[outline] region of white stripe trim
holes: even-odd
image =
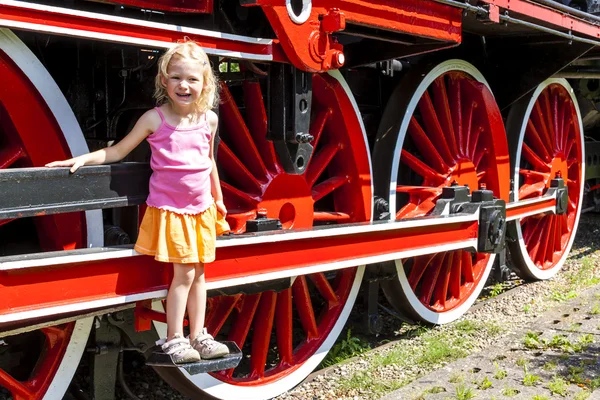
[[[159,23],[129,18],[120,17],[97,13],[81,11],[74,9],[64,8],[31,3],[26,3],[22,1],[7,0],[3,0],[3,5],[14,7],[21,9],[27,9],[65,15],[118,23],[128,25],[145,27],[170,31],[185,34],[189,34],[245,43],[263,45],[272,45],[273,39],[256,38],[201,29],[185,27],[178,25]]]
[[[86,31],[67,28],[63,28],[46,25],[27,23],[0,19],[0,26],[33,31],[42,32],[75,37],[97,39],[102,41],[115,42],[136,45],[160,48],[170,48],[174,43],[170,42],[159,41],[123,36]],[[273,55],[267,55],[221,50],[208,47],[202,47],[207,54],[224,57],[239,58],[261,61],[273,61]]]
[[[393,253],[377,256],[360,258],[338,262],[323,263],[310,267],[283,270],[270,273],[247,276],[217,281],[207,282],[207,290],[223,288],[302,275],[326,271],[353,267],[357,265],[368,264],[416,256],[430,253],[477,247],[477,238],[472,240],[454,243],[445,245]],[[111,298],[51,307],[9,314],[0,316],[0,323],[12,322],[21,320],[96,308],[100,308],[150,299],[163,298],[167,296],[167,290],[157,290],[159,291],[148,292],[125,296],[120,296]]]
[[[137,294],[90,301],[58,306],[50,307],[28,311],[21,312],[5,315],[0,315],[0,323],[12,322],[15,321],[52,315],[78,311],[90,309],[107,307],[114,305],[130,303],[151,298],[159,298],[166,297],[167,290],[159,290],[161,291],[156,291]]]
[[[323,263],[310,267],[304,267],[292,269],[288,269],[262,274],[257,274],[236,278],[226,279],[218,281],[207,282],[207,289],[215,289],[278,279],[294,276],[305,275],[314,273],[347,268],[354,267],[358,265],[365,265],[404,258],[412,257],[439,252],[471,248],[476,249],[477,245],[477,239],[470,240],[443,245],[396,252],[377,256],[364,257],[341,261],[337,262]]]
[[[467,222],[478,222],[478,212],[471,215],[466,215],[435,218],[421,218],[412,220],[392,221],[388,223],[368,224],[356,226],[344,226],[336,228],[329,228],[320,230],[290,231],[280,231],[276,233],[250,237],[230,238],[216,241],[216,248],[224,248],[236,246],[286,242],[304,239],[327,238],[334,236],[342,236],[400,230],[421,227],[426,227]],[[26,260],[0,262],[0,271],[73,263],[79,263],[93,261],[137,256],[142,255],[131,249],[107,251],[92,254],[60,255],[51,257]]]

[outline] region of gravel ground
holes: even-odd
[[[456,338],[468,339],[468,344],[449,348],[464,355],[475,354],[514,334],[523,327],[529,325],[547,310],[562,305],[561,301],[570,297],[572,288],[575,292],[581,291],[579,274],[585,261],[590,277],[600,277],[600,252],[597,245],[600,240],[600,216],[586,214],[581,221],[576,239],[569,258],[560,274],[552,280],[521,285],[512,290],[505,296],[501,295],[477,305],[458,322],[429,329],[424,333],[409,337],[404,326],[398,324],[396,333],[401,339],[349,360],[312,376],[292,391],[279,397],[280,400],[305,399],[373,399],[378,398],[423,376],[430,372],[447,366],[454,356],[441,357],[439,362],[422,357],[433,344],[437,346],[436,337],[448,343],[455,343]],[[460,327],[470,326],[466,321],[470,321],[477,327],[476,334],[470,334]],[[478,398],[492,398],[484,396]]]
[[[484,301],[480,301],[458,322],[440,327],[428,328],[406,324],[384,313],[384,334],[375,337],[364,332],[364,323],[361,316],[365,310],[360,298],[338,342],[342,342],[349,328],[353,337],[359,337],[362,344],[375,349],[336,365],[316,371],[303,383],[290,392],[278,397],[279,400],[333,399],[372,399],[379,398],[413,382],[431,372],[449,366],[458,359],[476,354],[510,336],[529,324],[549,309],[563,305],[562,297],[556,299],[557,293],[566,293],[576,286],[577,274],[585,260],[590,273],[600,277],[600,252],[596,251],[599,239],[600,216],[586,215],[582,218],[573,249],[563,271],[552,281],[522,284],[517,279],[509,283],[508,287],[517,286],[509,292]],[[134,394],[141,399],[166,399],[179,400],[184,398],[164,383],[152,369],[143,365],[143,358],[134,354],[126,354],[124,365],[125,379]],[[83,363],[73,384],[69,398],[83,398],[81,389],[89,386],[89,370]],[[440,343],[450,345],[447,349],[441,348],[441,358],[430,354],[432,347],[440,346]],[[116,393],[117,399],[130,399],[127,395],[117,384]],[[489,286],[484,294],[491,292]],[[579,293],[584,288],[576,288]]]

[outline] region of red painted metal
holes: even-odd
[[[507,208],[506,212],[506,216],[507,220],[511,219],[518,219],[522,215],[535,213],[540,210],[550,207],[556,207],[556,198],[549,198],[540,203],[530,204],[524,204],[518,205],[514,207]]]
[[[498,197],[507,200],[509,179],[508,154],[503,123],[499,110],[490,92],[484,84],[478,82],[464,72],[448,72],[436,78],[421,98],[408,126],[408,136],[401,154],[400,162],[421,178],[420,186],[398,184],[396,192],[408,194],[408,201],[396,212],[396,219],[420,217],[432,212],[443,187],[455,183],[475,189],[484,183]],[[402,260],[410,286],[423,305],[435,312],[446,312],[459,306],[470,297],[482,277],[489,260],[489,255],[459,250],[409,258]]]
[[[314,135],[314,156],[303,175],[290,175],[285,173],[277,157],[272,143],[266,140],[267,128],[266,109],[259,83],[246,81],[243,86],[246,111],[244,120],[227,86],[223,85],[221,115],[224,126],[219,152],[219,162],[225,173],[224,182],[225,201],[230,210],[228,219],[235,232],[245,231],[245,221],[260,213],[269,217],[279,218],[284,229],[312,227],[315,223],[343,221],[354,222],[368,220],[370,213],[370,179],[362,135],[355,112],[338,82],[328,76],[318,76],[313,79],[313,96],[312,112],[315,117],[309,131]],[[243,296],[236,301],[237,307],[227,312],[218,311],[221,304],[229,300],[224,297],[212,299],[208,312],[209,320],[217,315],[233,320],[233,329],[228,329],[228,340],[233,340],[250,354],[250,370],[249,375],[236,369],[213,374],[217,378],[233,385],[263,385],[289,375],[302,365],[316,350],[315,343],[322,343],[329,335],[345,303],[355,275],[355,267],[333,273],[335,283],[330,283],[323,274],[312,274],[318,282],[319,291],[332,306],[322,310],[318,324],[314,307],[305,276],[298,276],[292,287],[276,295],[268,292],[253,296]],[[269,342],[274,328],[279,358],[275,367],[266,368],[269,349],[276,344]],[[293,316],[296,312],[300,316],[301,328],[293,329]],[[317,203],[324,197],[334,200],[325,209]],[[222,327],[209,326],[209,331],[216,336]],[[251,345],[245,343],[249,329],[253,329]],[[333,181],[343,181],[338,185],[329,185]],[[253,312],[242,312],[246,307]],[[319,179],[327,184],[318,184]]]
[[[528,0],[481,0],[483,2],[499,8],[501,13],[508,11],[514,18],[517,14],[531,18],[551,27],[582,34],[598,39],[600,36],[600,27],[595,23],[590,21],[586,21],[568,14],[562,11]]]
[[[276,40],[270,44],[237,41],[232,35],[222,35],[217,32],[210,34],[204,34],[200,31],[187,29],[182,31],[181,27],[176,27],[164,24],[142,25],[139,20],[113,17],[99,14],[83,13],[75,14],[66,8],[36,8],[28,6],[27,3],[19,4],[0,4],[0,25],[15,26],[22,29],[34,29],[42,31],[54,32],[58,29],[60,34],[83,37],[87,37],[109,41],[125,43],[136,42],[152,47],[164,47],[170,43],[176,43],[187,38],[195,41],[208,51],[212,49],[216,49],[236,53],[245,53],[247,57],[254,55],[271,58],[275,61],[286,62]]]
[[[118,4],[140,8],[154,10],[158,10],[174,12],[189,13],[212,13],[213,9],[213,0],[136,0],[120,0],[118,1],[109,1],[107,2]]]
[[[339,83],[330,77],[324,75],[313,77],[313,98],[312,111],[315,116],[310,127],[314,140],[315,152],[303,175],[292,175],[285,173],[275,153],[273,145],[267,138],[266,108],[259,82],[246,81],[243,85],[244,103],[246,107],[245,120],[227,86],[222,84],[220,113],[222,124],[221,141],[218,151],[219,165],[223,172],[222,186],[229,213],[227,218],[234,232],[244,232],[246,220],[255,218],[258,209],[265,209],[268,217],[280,219],[284,229],[313,226],[314,221],[325,222],[345,221],[349,222],[366,221],[370,212],[370,201],[365,201],[370,195],[370,171],[364,145],[352,146],[357,141],[364,143],[361,129],[352,106]],[[329,205],[317,206],[323,197],[333,198],[334,202]]]
[[[226,247],[217,249],[217,261],[207,266],[206,280],[216,284],[220,281],[237,278],[249,278],[267,273],[296,270],[298,275],[303,275],[303,269],[335,260],[340,262],[406,251],[424,249],[439,245],[464,243],[477,237],[478,221],[467,221],[438,226],[408,228],[398,232],[386,231],[375,234],[360,234],[337,237],[312,238],[275,243]],[[171,267],[167,264],[155,262],[145,256],[132,257],[56,265],[51,267],[29,268],[0,271],[0,295],[5,300],[0,311],[0,316],[18,312],[37,310],[53,306],[63,306],[80,302],[98,300],[108,300],[112,298],[167,289]]]
[[[253,4],[260,5],[278,37],[287,56],[296,67],[309,71],[323,71],[343,65],[343,49],[335,40],[331,34],[342,30],[350,24],[376,28],[388,31],[413,35],[447,42],[461,43],[461,9],[444,5],[428,0],[404,0],[400,1],[382,0],[363,1],[349,0],[312,0],[312,9],[307,21],[301,24],[296,24],[291,20],[284,2],[279,0],[256,0]]]
[[[20,381],[16,379],[4,370],[0,369],[0,385],[8,390],[13,396],[15,400],[35,400],[42,399],[47,391],[55,376],[58,368],[66,350],[74,325],[74,323],[69,324],[45,328],[41,330],[44,338],[39,357],[31,376],[25,381]]]
[[[566,88],[557,84],[551,84],[541,92],[531,112],[524,139],[520,172],[519,201],[542,196],[550,186],[551,180],[557,176],[563,177],[568,188],[568,207],[565,215],[536,215],[524,218],[520,221],[524,242],[532,262],[541,270],[547,270],[557,266],[564,253],[573,234],[577,213],[582,182],[580,181],[582,165],[580,131],[576,108]]]
[[[0,51],[0,76],[2,80],[0,87],[0,144],[3,148],[0,158],[0,168],[40,166],[52,160],[65,158],[70,156],[61,131],[53,115],[31,82],[4,52]],[[0,369],[0,386],[5,387],[17,400],[34,400],[43,398],[54,379],[69,342],[74,325],[73,323],[41,329],[38,333],[43,337],[40,346],[39,356],[34,369],[26,381],[20,381],[10,375],[10,370],[6,371]],[[84,224],[83,213],[38,217],[34,218],[40,245],[45,250],[61,250],[81,247],[84,242],[82,231]],[[4,229],[11,229],[11,220],[1,220],[0,225]],[[40,132],[44,132],[44,140],[40,140]],[[9,352],[5,356],[11,357]]]

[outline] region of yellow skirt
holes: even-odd
[[[208,209],[196,215],[180,214],[170,211],[148,206],[145,212],[134,249],[138,252],[147,255],[154,256],[155,260],[162,262],[185,263],[208,263],[215,260],[215,248],[216,236],[230,231],[229,226],[221,214],[217,210],[214,202]]]

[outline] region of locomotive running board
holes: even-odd
[[[498,212],[493,209],[495,201],[465,202],[467,188],[444,188],[462,195],[457,203],[452,196],[438,199],[434,216],[408,220],[323,226],[310,229],[235,235],[217,239],[217,260],[206,268],[207,289],[211,290],[243,286],[259,282],[271,281],[309,274],[325,296],[334,296],[322,272],[445,251],[464,249],[481,249],[480,238],[492,235],[496,225],[479,218],[491,210],[498,218]],[[171,266],[138,254],[131,248],[114,247],[86,249],[0,257],[0,331],[6,331],[14,322],[51,316],[58,316],[164,297],[171,273]],[[131,183],[133,175],[111,174],[120,169],[133,167],[113,165],[86,168],[71,176],[65,169],[0,170],[0,185],[3,189],[15,182],[15,174],[30,177],[33,181],[22,180],[12,188],[20,192],[22,196],[3,195],[0,199],[0,219],[17,210],[16,217],[40,214],[40,207],[18,206],[37,186],[38,197],[42,196],[39,184],[47,185],[46,190],[63,191],[50,179],[36,179],[35,174],[46,174],[74,181],[77,176],[98,179],[98,187],[106,186],[110,191],[119,186],[117,176]],[[46,211],[59,212],[105,207],[137,203],[139,199],[126,187],[112,194],[113,198],[98,193],[90,198],[77,198],[71,202],[45,203]],[[551,188],[541,200],[520,202],[523,206],[509,204],[509,214],[516,219],[534,211],[553,212],[551,204],[557,204],[558,193],[567,194],[564,187]],[[492,243],[491,251],[497,251],[498,243]],[[143,175],[143,166],[135,167]]]

